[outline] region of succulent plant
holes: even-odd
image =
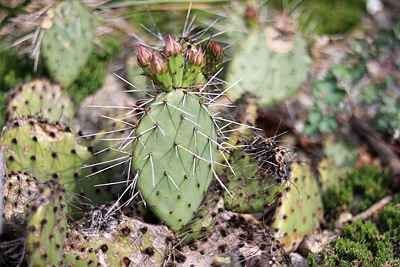
[[[31,205],[26,225],[27,230],[25,244],[26,244],[25,253],[28,266],[32,266],[63,265],[64,261],[63,257],[64,251],[64,241],[66,237],[67,215],[67,208],[66,204],[67,198],[67,193],[63,187],[58,184],[56,180],[50,180],[39,186],[39,188]]]
[[[216,164],[218,150],[217,135],[213,118],[207,107],[205,96],[201,92],[203,85],[204,76],[201,71],[204,65],[204,57],[200,46],[196,51],[192,50],[188,51],[187,62],[184,61],[183,49],[182,45],[171,37],[169,37],[162,53],[158,55],[155,51],[150,51],[142,46],[138,47],[138,63],[145,73],[155,84],[161,88],[161,92],[145,107],[143,107],[144,114],[140,119],[134,133],[133,146],[132,169],[137,180],[137,188],[150,209],[167,225],[172,229],[178,230],[190,221],[195,214],[215,173],[213,169]]]
[[[38,190],[38,179],[32,175],[28,173],[16,172],[11,172],[3,177],[4,181],[3,190],[3,198],[4,204],[2,208],[3,210],[2,218],[4,225],[5,230],[4,231],[10,233],[8,234],[21,233],[25,229],[26,209],[34,199],[35,194]]]
[[[307,77],[311,60],[308,54],[305,40],[301,36],[296,33],[291,24],[285,15],[281,15],[276,20],[275,25],[264,28],[257,27],[249,30],[240,41],[232,60],[228,66],[226,81],[228,86],[233,86],[227,92],[228,97],[235,101],[241,97],[244,93],[249,92],[256,96],[260,107],[265,107],[269,105],[278,103],[297,92],[300,88],[301,84]]]
[[[101,209],[96,209],[92,214],[92,219],[85,219],[69,225],[65,247],[65,258],[66,266],[97,266],[101,265],[114,266],[161,266],[168,249],[166,237],[173,234],[166,226],[158,225],[160,226],[146,224],[136,219],[130,218],[120,215],[115,218],[113,216],[103,217]]]
[[[59,82],[65,87],[69,86],[79,74],[82,68],[87,62],[92,50],[92,40],[94,36],[94,27],[92,22],[91,13],[80,1],[68,1],[59,3],[56,6],[49,8],[41,25],[41,29],[44,30],[41,46],[41,52],[45,63],[52,77]]]
[[[213,226],[218,220],[224,210],[224,203],[223,199],[220,195],[219,190],[217,189],[215,184],[210,186],[208,191],[202,203],[198,209],[195,216],[189,223],[179,230],[180,237],[180,241],[184,244],[188,244],[195,239],[205,239],[211,234]]]
[[[7,113],[6,115],[8,120],[17,119],[23,117],[33,116],[45,118],[54,123],[59,122],[70,125],[73,121],[75,113],[75,108],[71,99],[65,91],[63,91],[59,85],[52,83],[46,79],[36,79],[22,84],[16,89],[8,100],[7,109]]]
[[[278,238],[287,252],[295,251],[305,236],[311,234],[318,224],[323,215],[323,209],[320,191],[317,181],[313,175],[309,165],[305,163],[297,162],[292,162],[291,186],[284,192],[282,197],[276,208],[275,214],[270,225],[273,230],[275,238]]]
[[[37,177],[41,183],[50,180],[57,180],[67,191],[76,193],[82,197],[81,201],[96,203],[113,199],[112,195],[103,187],[96,187],[96,185],[108,182],[105,176],[96,176],[86,177],[93,172],[90,168],[81,168],[86,164],[90,164],[91,154],[87,147],[82,144],[82,142],[73,130],[66,125],[48,123],[45,119],[31,118],[25,118],[9,121],[0,138],[0,143],[3,147],[4,154],[6,159],[6,165],[9,172],[27,172]]]
[[[231,168],[226,168],[226,178],[225,185],[230,192],[235,192],[232,198],[226,191],[224,194],[225,209],[240,213],[255,213],[264,211],[272,204],[279,200],[285,190],[290,177],[290,165],[284,148],[278,146],[273,138],[267,138],[257,135],[241,141],[233,151],[229,160]]]

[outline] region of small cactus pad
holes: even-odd
[[[64,262],[63,258],[64,250],[64,242],[65,238],[67,221],[66,196],[66,191],[57,183],[59,182],[52,180],[54,181],[48,181],[40,186],[35,199],[30,208],[30,213],[27,219],[27,232],[25,244],[26,244],[26,259],[28,266],[48,266],[53,265],[58,266],[62,266]]]
[[[202,238],[206,239],[208,235],[210,235],[212,231],[213,226],[218,220],[220,216],[224,210],[224,204],[223,199],[218,192],[214,185],[210,187],[202,203],[197,212],[196,216],[183,228],[178,232],[181,233],[181,241],[186,244],[191,242],[193,240]]]
[[[94,28],[92,24],[91,15],[90,11],[79,1],[65,1],[48,10],[41,27],[45,31],[41,45],[41,51],[47,68],[54,79],[61,83],[64,87],[68,87],[80,73],[83,67],[87,62],[92,50],[92,40],[94,36]]]
[[[39,178],[39,182],[43,182],[49,180],[58,180],[60,184],[64,185],[66,190],[83,195],[91,201],[95,202],[97,198],[110,200],[112,196],[103,190],[104,187],[95,187],[96,184],[106,183],[100,176],[85,177],[92,172],[89,168],[81,169],[91,158],[91,154],[86,146],[82,145],[81,141],[72,129],[66,126],[59,124],[53,124],[41,119],[33,118],[21,118],[21,119],[10,121],[4,129],[0,138],[0,143],[3,147],[5,155],[7,168],[10,172],[28,172]]]
[[[236,149],[234,149],[229,160],[231,168],[226,168],[226,179],[225,184],[228,190],[235,193],[233,197],[224,191],[224,200],[226,209],[241,213],[254,213],[263,211],[278,200],[287,186],[290,173],[290,165],[286,158],[286,150],[276,145],[275,141],[271,138],[266,138],[259,136],[254,136],[239,143]]]
[[[38,183],[37,178],[28,173],[15,172],[8,174],[4,177],[3,200],[3,217],[4,223],[6,227],[19,232],[22,229],[18,229],[23,226],[25,221],[26,208],[33,199],[35,195],[38,190]]]
[[[274,236],[279,239],[287,252],[295,251],[305,236],[312,233],[323,215],[323,210],[320,192],[317,181],[313,175],[308,164],[297,162],[292,164],[293,171],[291,179],[292,183],[288,190],[281,199],[281,201],[277,206],[275,215],[271,224],[271,228],[274,229]]]
[[[234,56],[228,67],[227,78],[227,86],[235,85],[227,91],[227,95],[233,100],[239,99],[244,92],[249,92],[253,94],[257,97],[259,106],[262,107],[277,103],[294,94],[300,89],[301,84],[308,75],[310,59],[306,47],[305,41],[299,36],[293,34],[286,36],[276,36],[270,33],[271,31],[276,32],[277,30],[273,28],[267,28],[267,30],[251,32],[240,42],[238,50]],[[277,38],[286,39],[287,38],[291,41],[284,41],[288,44],[283,51],[275,48]],[[279,49],[283,46],[276,45]]]
[[[168,93],[164,93],[149,106],[146,114],[142,117],[136,130],[135,142],[133,151],[132,170],[136,173],[138,189],[152,211],[167,225],[176,231],[181,228],[192,219],[201,202],[214,174],[213,168],[216,160],[217,153],[216,134],[213,121],[201,97],[194,93],[183,90],[174,90]]]
[[[7,120],[30,116],[35,116],[47,119],[52,122],[59,122],[67,124],[71,123],[75,113],[74,105],[70,97],[61,88],[58,84],[53,84],[49,81],[45,79],[38,79],[24,83],[16,89],[14,93],[8,101],[7,112]]]
[[[146,224],[136,219],[123,216],[118,216],[118,218],[108,217],[109,218],[102,217],[100,210],[94,210],[92,214],[92,220],[86,218],[77,222],[78,227],[72,225],[67,231],[67,238],[65,246],[65,258],[66,266],[82,267],[93,266],[163,266],[164,257],[168,249],[166,239],[172,233],[166,226]],[[86,225],[89,221],[90,225]]]

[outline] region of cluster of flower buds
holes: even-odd
[[[208,74],[216,70],[222,61],[223,57],[223,50],[221,46],[214,42],[209,42],[204,53],[202,48],[185,50],[180,43],[169,35],[166,44],[162,52],[158,53],[150,50],[143,46],[138,46],[137,58],[138,66],[143,69],[144,74],[150,78],[156,85],[161,87],[163,91],[167,92],[174,89],[192,87],[206,83],[206,79],[203,72],[204,70]]]

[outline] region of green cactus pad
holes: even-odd
[[[274,229],[274,236],[279,239],[287,252],[295,251],[305,236],[311,234],[318,224],[323,215],[323,209],[321,196],[317,181],[313,175],[308,164],[297,162],[292,164],[293,169],[292,174],[290,190],[285,193],[277,207],[275,215],[271,224],[271,228]]]
[[[167,236],[172,235],[171,231],[165,226],[157,226],[144,223],[139,220],[119,215],[117,220],[112,217],[97,222],[92,220],[97,216],[92,216],[91,226],[87,228],[77,227],[69,228],[67,232],[65,255],[66,266],[82,267],[91,266],[161,266],[164,260],[164,256],[168,249],[166,239]],[[78,222],[81,226],[91,220],[85,219],[83,224]],[[97,224],[100,229],[93,228],[92,226]]]
[[[37,178],[28,173],[15,172],[8,174],[4,177],[3,200],[3,218],[5,227],[12,231],[20,232],[21,228],[25,225],[26,211],[26,207],[29,206],[35,195],[38,190],[38,183]]]
[[[36,116],[45,118],[52,122],[59,122],[67,124],[71,123],[75,114],[75,110],[73,102],[66,92],[62,90],[58,84],[53,84],[49,81],[45,79],[37,79],[23,84],[17,88],[11,98],[9,99],[7,107],[7,120],[30,116]]]
[[[214,127],[214,123],[202,99],[197,94],[181,90],[174,90],[169,93],[164,93],[149,106],[147,112],[141,119],[135,133],[136,134],[133,152],[132,169],[136,174],[137,180],[137,187],[147,204],[157,217],[174,230],[178,230],[190,221],[195,214],[213,177],[213,169],[217,155],[216,133]]]
[[[270,32],[276,30],[273,28],[268,28],[263,31],[250,32],[241,42],[237,51],[229,65],[226,79],[228,87],[235,84],[231,89],[227,91],[227,96],[234,100],[239,99],[245,92],[249,92],[253,94],[257,97],[259,106],[263,107],[283,101],[286,98],[296,93],[300,89],[301,83],[308,77],[310,58],[308,54],[305,41],[298,35],[286,36],[291,40],[285,42],[286,46],[281,50],[282,46],[276,45],[276,38],[285,38],[279,37],[274,38]]]
[[[224,204],[223,199],[218,192],[215,186],[210,186],[210,187],[204,199],[202,204],[199,208],[195,217],[183,228],[179,232],[181,235],[180,241],[185,244],[190,243],[193,239],[207,238],[207,236],[211,234],[213,226],[218,220],[221,214],[224,209]]]
[[[59,185],[57,181],[52,180],[46,182],[40,186],[35,199],[30,208],[30,213],[27,219],[27,234],[25,244],[26,244],[25,253],[28,266],[45,266],[52,265],[59,266],[63,265],[64,243],[66,231],[67,219],[66,198],[66,191]]]
[[[233,152],[229,160],[231,168],[226,168],[226,179],[225,184],[230,192],[235,192],[233,197],[224,191],[224,195],[225,209],[241,213],[252,213],[261,212],[265,210],[272,204],[279,200],[288,183],[290,171],[290,166],[285,156],[286,150],[276,145],[275,141],[271,138],[264,138],[260,136],[255,136],[241,142]]]
[[[92,51],[92,40],[94,36],[94,29],[91,18],[91,12],[79,1],[67,1],[59,3],[57,6],[48,10],[45,18],[41,26],[44,31],[44,34],[41,45],[41,50],[44,61],[52,77],[59,82],[65,87],[69,86],[79,74],[86,63]]]
[[[89,168],[82,169],[82,165],[90,163],[91,154],[73,130],[66,126],[59,124],[53,124],[41,119],[33,118],[23,118],[18,120],[10,121],[4,130],[0,139],[0,143],[3,147],[5,155],[7,168],[10,172],[28,172],[38,177],[40,182],[51,180],[58,180],[68,191],[77,193],[85,197],[84,202],[96,203],[98,201],[112,200],[112,195],[105,191],[106,187],[95,187],[96,184],[101,184],[106,182],[105,177],[98,176],[86,177],[93,171]]]

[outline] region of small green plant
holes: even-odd
[[[398,79],[395,74],[400,67],[394,59],[394,55],[399,51],[400,40],[398,35],[399,29],[395,27],[392,31],[379,31],[371,44],[364,39],[356,39],[349,44],[350,51],[341,63],[333,65],[327,75],[321,80],[313,81],[311,91],[314,103],[309,110],[308,120],[304,129],[305,133],[311,135],[335,132],[342,121],[353,115],[363,111],[364,120],[382,133],[394,137],[400,128],[400,119],[398,111],[400,106],[397,89]],[[391,54],[386,51],[393,51]]]

